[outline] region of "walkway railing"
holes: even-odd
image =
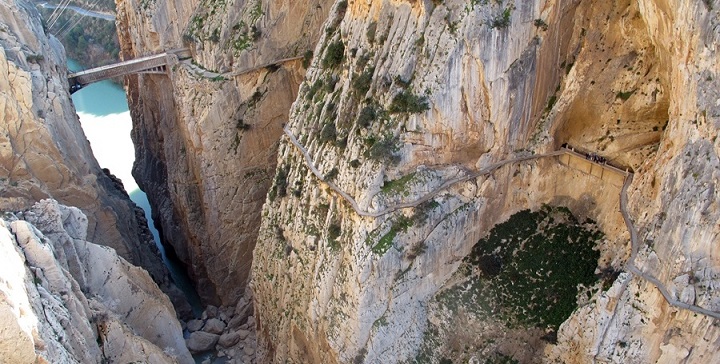
[[[163,53],[134,59],[91,69],[78,72],[68,75],[68,80],[70,87],[70,92],[72,93],[91,83],[103,80],[131,74],[142,73],[166,73],[167,67],[178,63],[179,59],[190,58],[190,53],[188,49],[178,49]]]

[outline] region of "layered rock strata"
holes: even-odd
[[[177,66],[169,77],[162,75],[141,75],[129,77],[127,83],[130,109],[134,124],[133,137],[137,151],[134,172],[140,186],[147,193],[155,214],[154,218],[162,227],[162,240],[173,248],[181,261],[185,263],[205,303],[233,306],[243,294],[249,277],[251,260],[260,220],[260,211],[275,169],[278,140],[304,73],[301,59],[275,64],[277,60],[302,57],[314,47],[322,23],[330,7],[327,0],[306,2],[288,1],[209,1],[193,2],[179,1],[153,2],[128,0],[118,2],[118,25],[123,57],[130,58],[182,47],[191,47],[194,66]],[[235,73],[233,77],[206,77],[199,69],[221,73]],[[242,71],[270,64],[248,73]]]
[[[83,133],[68,92],[66,61],[63,49],[59,42],[45,33],[39,16],[33,6],[23,2],[3,2],[0,6],[0,87],[0,117],[3,121],[0,125],[0,209],[7,211],[19,211],[27,208],[40,199],[52,197],[62,203],[79,207],[88,217],[88,239],[113,248],[124,258],[147,269],[154,278],[170,290],[167,271],[154,244],[142,211],[131,202],[119,181],[100,168]]]
[[[193,363],[192,359],[184,343],[181,326],[172,305],[146,271],[130,264],[113,250],[87,241],[88,218],[77,208],[60,205],[54,200],[42,200],[28,210],[17,215],[5,214],[0,221],[0,247],[4,261],[0,274],[0,308],[3,324],[0,333],[0,360],[10,363],[89,363],[112,362]]]
[[[401,203],[416,201],[443,183],[499,161],[553,150],[565,143],[607,159],[613,164],[636,173],[629,194],[629,212],[644,243],[634,265],[659,279],[679,300],[718,312],[720,299],[713,289],[720,264],[710,253],[718,238],[715,180],[718,172],[717,109],[717,10],[701,2],[679,1],[616,1],[602,3],[571,1],[527,2],[407,2],[401,1],[337,2],[328,20],[286,128],[304,149],[282,138],[276,174],[268,196],[252,267],[260,360],[266,362],[406,362],[415,360],[426,333],[429,302],[448,280],[475,243],[495,225],[521,209],[537,209],[544,203],[567,205],[577,216],[595,219],[606,238],[601,242],[599,268],[621,270],[630,255],[629,235],[619,210],[620,186],[563,165],[553,157],[510,165],[437,193],[424,205],[373,215]],[[650,281],[624,272],[607,291],[598,290],[560,326],[556,341],[543,342],[531,361],[592,362],[704,362],[716,360],[718,331],[710,317],[669,305]],[[472,355],[495,354],[513,357],[507,346],[474,347]],[[366,216],[362,216],[324,181],[330,181],[354,199]],[[485,332],[489,341],[501,340],[497,332]],[[321,177],[310,171],[311,163]]]

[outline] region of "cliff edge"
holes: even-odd
[[[120,183],[100,167],[82,130],[68,91],[67,72],[65,54],[61,44],[45,32],[38,14],[32,5],[24,2],[0,3],[0,85],[3,91],[0,95],[0,116],[4,122],[0,126],[0,209],[7,211],[19,211],[28,208],[41,199],[52,198],[62,203],[80,208],[88,217],[88,240],[101,242],[128,260],[147,269],[156,280],[165,286],[169,285],[168,274],[148,229],[143,211],[132,203]]]

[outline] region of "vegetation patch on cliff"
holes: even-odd
[[[553,207],[545,205],[538,211],[523,210],[513,215],[506,222],[496,225],[485,238],[479,240],[465,259],[451,281],[455,283],[443,289],[431,304],[434,315],[441,316],[439,327],[430,324],[432,330],[443,332],[459,329],[455,317],[466,316],[465,322],[473,322],[486,330],[489,324],[504,332],[514,332],[520,337],[528,335],[553,342],[554,333],[577,307],[578,295],[589,287],[598,287],[598,278],[595,273],[600,253],[594,248],[604,236],[590,219],[580,223],[566,207]],[[446,340],[425,340],[421,355],[440,358],[444,356],[467,361],[472,354],[482,351],[495,352],[493,338],[486,333],[477,332],[477,338],[458,347]],[[512,352],[497,352],[504,356],[513,357]],[[468,328],[461,329],[472,331],[474,325],[468,324]]]
[[[567,208],[545,206],[539,211],[533,212],[526,210],[516,213],[507,221],[496,226],[487,237],[478,241],[469,256],[465,258],[465,272],[469,277],[479,274],[478,280],[482,295],[489,295],[491,303],[498,306],[493,312],[499,312],[511,322],[555,329],[568,317],[576,307],[577,285],[591,286],[597,279],[594,273],[600,253],[593,248],[604,235],[595,228],[592,220],[580,224]]]

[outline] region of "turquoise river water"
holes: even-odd
[[[91,144],[93,152],[101,167],[107,168],[116,176],[121,179],[131,199],[144,210],[147,219],[156,244],[161,253],[163,261],[168,268],[171,276],[177,285],[185,294],[193,309],[193,313],[197,316],[202,312],[202,308],[199,297],[181,264],[168,258],[164,247],[160,241],[159,235],[152,218],[150,205],[144,192],[140,190],[131,174],[132,166],[135,157],[134,150],[130,135],[132,125],[125,93],[121,87],[110,81],[102,81],[90,85],[74,93],[72,97],[84,131]],[[81,70],[79,64],[69,59],[67,67],[73,71]]]

